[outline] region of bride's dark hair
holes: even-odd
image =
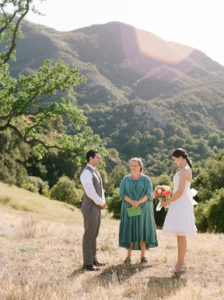
[[[191,169],[193,168],[192,161],[190,159],[186,150],[182,148],[178,148],[174,150],[173,149],[171,156],[174,157],[184,157],[182,158],[186,159],[187,162]]]

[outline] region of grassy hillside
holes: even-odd
[[[13,208],[13,211],[19,213],[23,212],[27,212],[36,217],[47,220],[60,222],[68,224],[76,223],[77,224],[81,224],[80,211],[75,207],[66,203],[54,200],[50,200],[47,198],[36,193],[33,193],[15,186],[11,186],[0,182],[1,195],[0,196],[0,204],[5,206],[10,213]]]
[[[0,228],[1,232],[0,239],[0,299],[14,299],[18,300],[27,299],[55,299],[120,299],[168,299],[172,300],[183,299],[224,299],[223,281],[224,273],[224,251],[223,234],[198,234],[195,239],[189,239],[187,256],[188,272],[178,277],[171,277],[170,270],[175,263],[176,253],[176,244],[175,238],[162,236],[158,229],[159,247],[148,252],[149,264],[143,266],[139,264],[139,252],[133,252],[133,263],[129,266],[124,266],[122,262],[125,257],[125,250],[118,247],[118,234],[119,222],[104,216],[102,225],[98,241],[98,259],[107,263],[99,272],[82,272],[81,267],[82,263],[81,244],[83,231],[82,218],[80,211],[60,202],[54,201],[11,186],[11,187],[1,183],[0,212]]]

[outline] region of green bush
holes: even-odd
[[[15,172],[14,174],[14,172],[10,172],[9,168],[4,164],[4,161],[0,160],[0,180],[8,184],[16,184]]]
[[[197,201],[202,202],[204,202],[212,198],[215,192],[215,190],[220,190],[218,189],[224,188],[224,151],[223,151],[214,157],[207,160],[204,168],[200,170],[200,172],[193,180],[192,184],[195,189],[198,190],[197,199]]]
[[[108,197],[107,203],[107,207],[108,211],[112,213],[113,217],[114,218],[118,219],[120,218],[121,208],[122,201],[120,200],[119,193],[119,188],[116,188],[114,191],[114,192],[111,197]]]
[[[35,184],[31,182],[28,180],[27,180],[21,184],[21,187],[26,190],[30,191],[34,193],[37,193],[38,191],[37,185],[36,187]]]
[[[16,161],[16,160],[6,153],[2,154],[0,154],[0,180],[8,184],[12,184],[14,185],[21,186],[21,183],[27,178],[27,174],[26,170],[23,165],[22,165]]]
[[[201,202],[199,203],[198,203],[195,209],[195,220],[196,226],[199,232],[206,232],[208,228],[208,224],[206,215],[206,211],[208,206],[208,202]]]
[[[50,197],[53,199],[59,200],[79,207],[81,206],[81,202],[83,193],[82,190],[78,189],[75,188],[75,181],[72,180],[66,176],[61,176],[58,181],[53,187],[50,192]]]
[[[32,192],[38,192],[46,196],[49,189],[48,183],[44,181],[39,177],[33,176],[28,176],[25,181],[21,184],[21,187]]]
[[[207,215],[207,220],[209,229],[215,232],[220,232],[218,233],[224,232],[224,188],[223,188],[219,190],[216,190],[214,197],[208,202]]]
[[[47,182],[42,180],[40,177],[33,176],[29,176],[28,178],[29,182],[33,184],[37,189],[40,194],[44,194],[44,192],[49,190],[49,187]]]
[[[166,174],[162,174],[162,175],[155,177],[151,177],[151,179],[153,187],[154,188],[158,185],[171,185],[171,183],[170,176]]]

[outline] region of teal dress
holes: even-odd
[[[134,243],[133,250],[140,250],[139,241],[146,242],[146,249],[156,247],[158,246],[156,230],[153,208],[153,191],[151,182],[148,176],[142,175],[139,180],[133,180],[130,175],[126,175],[122,180],[120,187],[120,199],[122,200],[120,225],[119,232],[119,246],[129,249],[132,242]],[[148,200],[141,204],[142,215],[129,217],[127,212],[127,208],[133,206],[123,199],[126,195],[133,200],[138,200],[144,196],[144,195],[148,196]]]

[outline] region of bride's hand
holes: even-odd
[[[165,209],[170,203],[170,201],[168,200],[164,201],[162,201],[162,205]]]

